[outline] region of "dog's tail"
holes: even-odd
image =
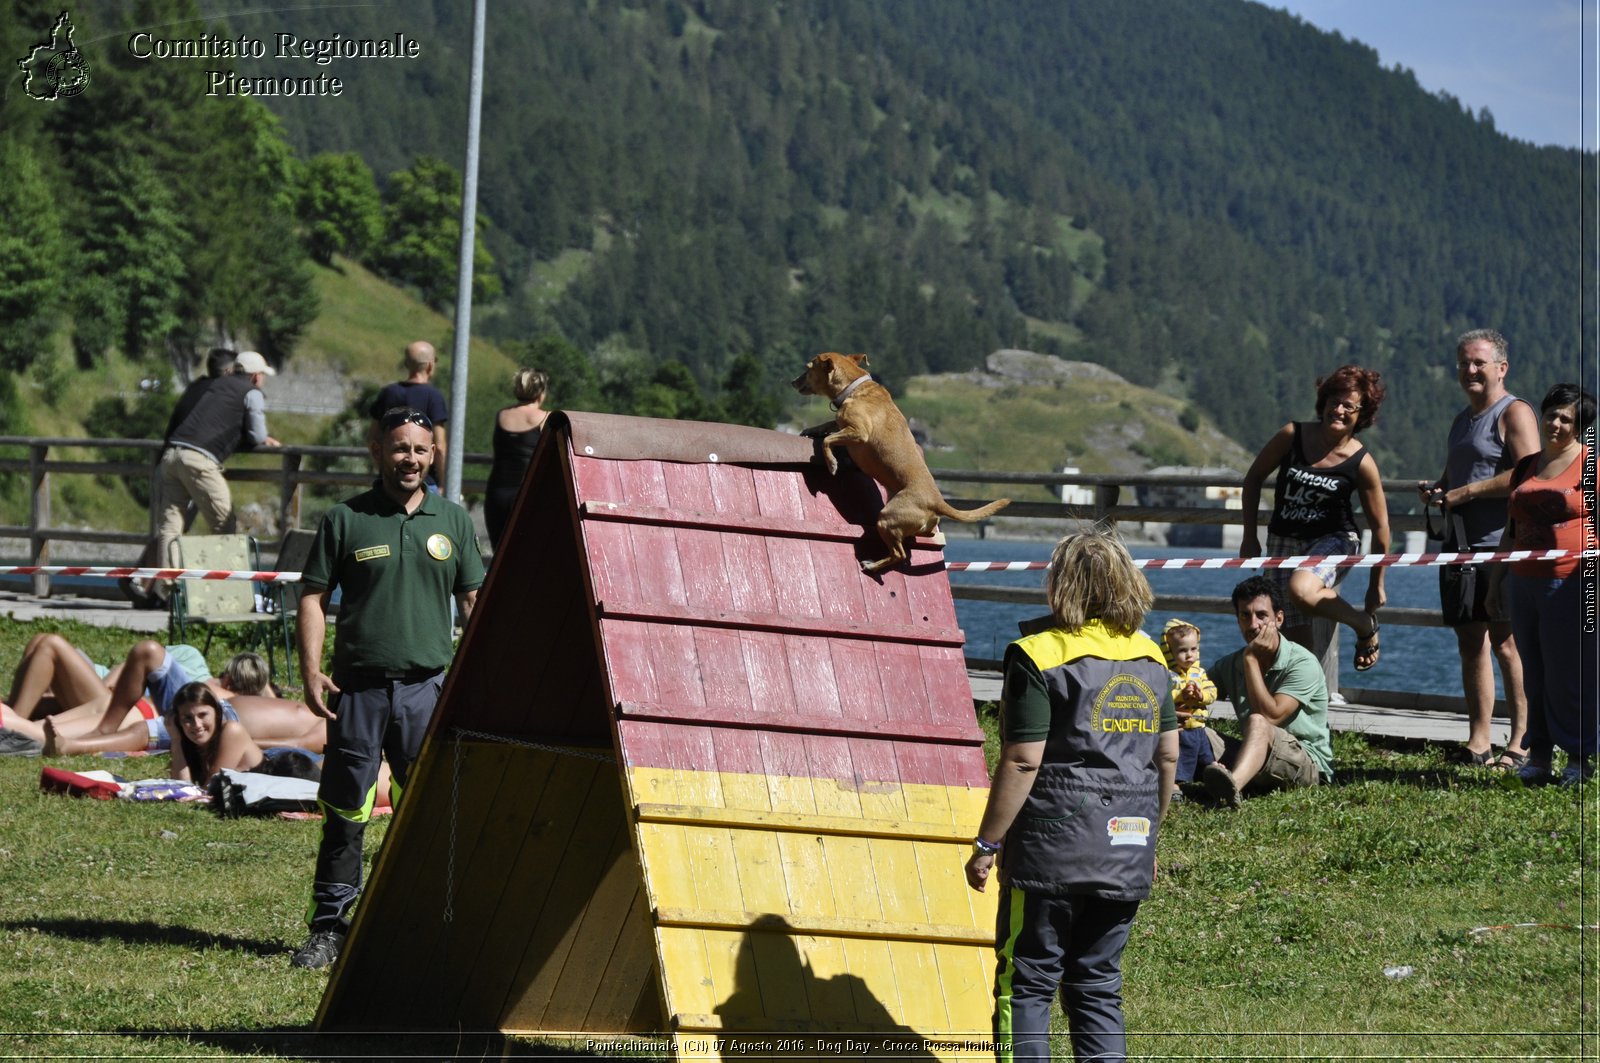
[[[1010,504],[1011,500],[1007,498],[997,500],[975,509],[965,510],[955,509],[941,497],[934,508],[939,516],[963,522],[975,522],[987,518]]]

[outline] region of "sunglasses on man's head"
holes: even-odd
[[[433,423],[429,417],[417,410],[404,408],[395,408],[385,413],[380,419],[380,424],[383,430],[387,431],[407,423],[414,424],[431,431]]]

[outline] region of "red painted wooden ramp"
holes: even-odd
[[[768,1035],[979,1035],[988,1028],[994,899],[969,892],[960,873],[989,785],[941,551],[923,542],[906,568],[867,578],[858,563],[883,552],[872,525],[883,496],[856,471],[827,474],[810,439],[726,425],[575,414],[552,416],[451,673],[415,779],[392,828],[318,1017],[321,1027],[497,1028],[517,1032],[667,1033],[685,1057],[760,1051]]]

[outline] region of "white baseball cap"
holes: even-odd
[[[263,355],[255,351],[243,351],[236,356],[235,363],[236,369],[247,374],[263,373],[270,376],[276,375],[276,371],[269,365]]]

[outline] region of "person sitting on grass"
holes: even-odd
[[[1284,615],[1278,582],[1265,576],[1254,576],[1237,585],[1230,596],[1245,647],[1216,661],[1209,670],[1221,696],[1232,702],[1244,735],[1242,741],[1226,739],[1206,729],[1218,760],[1205,768],[1201,778],[1208,792],[1226,806],[1238,808],[1243,791],[1317,786],[1333,780],[1332,749],[1327,716],[1329,692],[1318,657],[1280,633]]]
[[[268,773],[315,779],[320,773],[321,755],[307,749],[287,746],[262,749],[240,721],[227,719],[225,705],[210,685],[203,682],[191,682],[179,690],[174,698],[172,715],[177,723],[169,773],[172,778],[191,781],[204,787],[220,769]]]

